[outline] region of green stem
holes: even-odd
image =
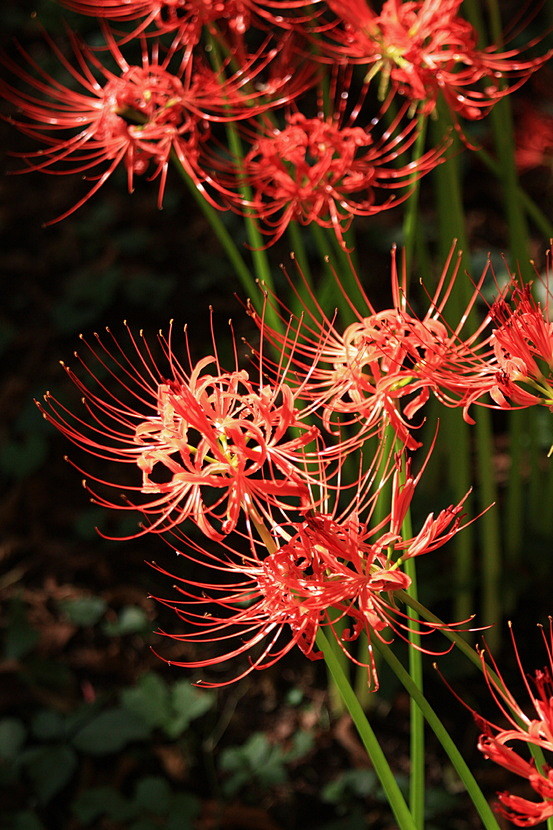
[[[265,243],[256,220],[250,208],[245,207],[243,216],[255,272],[257,277],[270,292],[274,294],[274,284],[268,256],[265,247]],[[230,152],[234,157],[239,169],[238,177],[240,194],[246,202],[252,202],[252,189],[242,179],[244,154],[241,139],[236,124],[230,121],[225,123],[225,128]],[[221,71],[223,64],[221,57],[219,41],[212,33],[209,38],[211,60],[216,71]],[[268,323],[278,331],[281,327],[280,322],[273,308],[268,304],[265,311]]]
[[[324,654],[324,658],[356,727],[359,735],[381,784],[398,825],[398,830],[417,830],[415,823],[386,758],[372,728],[369,723],[357,698],[338,660],[332,647],[323,631],[319,628],[317,635],[317,645]]]
[[[412,597],[405,591],[396,591],[397,597],[407,606],[418,613],[421,618],[436,625],[439,631],[448,639],[455,644],[462,653],[480,670],[482,670],[482,664],[480,655],[475,649],[471,647],[459,633],[447,627],[445,623],[417,600]],[[488,670],[490,675],[494,681],[500,682],[492,670]]]
[[[413,262],[417,240],[419,204],[420,180],[417,180],[406,203],[403,227],[404,247],[408,274],[412,273],[414,262]],[[427,116],[423,115],[418,115],[418,131],[416,141],[413,149],[412,162],[416,162],[422,156],[426,139],[427,125]]]
[[[238,248],[221,219],[217,210],[213,208],[198,189],[176,156],[172,154],[172,159],[181,177],[187,186],[209,223],[232,265],[246,293],[253,298],[260,294],[254,277],[245,262]]]
[[[424,720],[423,713],[414,696],[410,698],[410,808],[417,827],[424,830],[425,790],[425,749]],[[418,691],[419,695],[423,695],[423,678],[422,655],[420,649],[420,635],[418,631],[418,616],[417,612],[412,612],[408,621],[408,639],[411,647],[408,652],[410,681]],[[404,561],[404,570],[411,581],[408,591],[409,595],[416,600],[418,599],[416,563],[413,557]],[[402,539],[412,539],[412,526],[410,510],[408,510],[402,524]],[[401,484],[405,479],[405,471],[402,469]]]
[[[423,830],[424,826],[425,788],[425,745],[423,712],[417,702],[417,698],[411,694],[410,707],[410,807],[417,827]],[[422,696],[423,684],[422,656],[418,647],[420,643],[420,636],[417,630],[418,615],[413,611],[408,623],[409,655],[409,675],[413,686]],[[404,564],[405,573],[411,578],[409,593],[412,597],[417,598],[416,566],[414,559],[407,559]],[[406,535],[407,531],[403,531],[404,538],[410,538]]]
[[[486,830],[500,830],[500,827],[488,803],[475,779],[448,732],[414,681],[410,673],[404,667],[388,646],[376,639],[375,646],[402,684],[438,739],[450,759],[453,766],[464,785],[481,819]]]
[[[475,428],[476,438],[477,495],[480,510],[485,511],[479,523],[485,543],[482,553],[482,599],[484,620],[488,624],[498,622],[501,616],[501,604],[499,588],[499,578],[501,571],[501,542],[498,511],[488,510],[491,504],[497,502],[497,489],[492,470],[493,445],[490,412],[484,408],[479,411]],[[448,161],[438,167],[436,174],[439,212],[440,216],[442,255],[451,244],[452,238],[456,235],[464,254],[460,274],[469,266],[467,233],[466,233],[458,155],[453,155]],[[456,500],[460,500],[471,486],[470,443],[467,425],[457,416],[457,426],[453,428],[453,414],[443,419],[448,432],[446,439],[448,447],[458,447],[458,453],[447,452],[450,457],[456,455],[450,467],[450,481],[454,483]],[[462,620],[474,608],[468,582],[472,569],[472,551],[468,551],[468,542],[464,533],[459,536],[456,548],[458,557],[456,562],[458,581],[455,614]],[[463,315],[471,297],[473,288],[469,280],[458,279],[450,299],[448,313],[452,315],[452,322],[455,326]],[[490,633],[490,645],[496,647],[501,630],[496,626]],[[438,124],[443,133],[446,129],[447,117],[442,106]],[[469,315],[465,331],[469,334],[474,328],[473,315]],[[470,542],[472,549],[474,536],[471,531]],[[456,139],[457,148],[460,142]]]
[[[497,174],[503,189],[510,243],[511,265],[514,271],[518,271],[525,280],[531,280],[533,275],[530,263],[530,249],[528,228],[522,202],[515,160],[515,144],[512,111],[509,97],[505,96],[496,102],[490,115],[498,161]],[[505,555],[512,567],[516,569],[522,548],[525,516],[522,478],[519,473],[521,448],[531,424],[532,413],[525,418],[511,418],[509,426],[511,465],[511,474],[508,481],[505,514]],[[500,48],[502,44],[502,25],[498,0],[487,0],[490,23],[491,41]],[[468,7],[480,34],[480,39],[484,42],[484,28],[475,0],[469,0]],[[530,468],[531,479],[537,476],[539,472],[534,468]],[[530,482],[530,490],[535,489],[538,484]],[[511,600],[517,599],[512,591]],[[500,89],[506,85],[500,82]]]
[[[536,227],[548,240],[553,238],[553,224],[533,200],[517,182],[516,193],[517,198],[525,210],[527,215],[534,223]],[[487,167],[499,178],[501,177],[501,163],[490,155],[485,149],[480,148],[474,151]]]
[[[458,225],[458,217],[463,217],[463,209],[459,179],[458,139],[454,140],[451,156],[434,171],[436,198],[440,232],[439,239],[439,253],[441,262],[445,260],[455,237],[461,249],[466,251],[464,220]],[[472,482],[471,459],[471,442],[468,425],[461,416],[459,411],[446,409],[440,417],[440,430],[436,456],[442,458],[448,469],[447,484],[452,487],[454,500],[459,502],[469,490]],[[454,616],[464,620],[474,608],[474,593],[471,582],[471,576],[474,571],[473,551],[474,547],[474,532],[470,525],[463,534],[457,534],[453,542],[455,575],[454,590]],[[446,313],[448,322],[455,328],[464,311],[464,292],[459,280],[452,292]],[[435,140],[441,142],[448,128],[448,120],[441,114],[439,120],[433,123]],[[470,511],[472,500],[470,496],[466,506]]]

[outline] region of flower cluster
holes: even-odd
[[[379,74],[382,87],[391,83],[398,93],[408,99],[414,108],[424,112],[433,112],[440,97],[452,112],[472,121],[485,116],[498,100],[516,88],[543,63],[543,58],[521,60],[518,49],[505,50],[494,46],[484,49],[478,48],[475,28],[460,14],[461,0],[385,0],[380,13],[375,12],[366,0],[329,0],[328,4],[338,17],[337,25],[328,31],[325,51],[339,59],[345,59],[363,66],[370,77]]]
[[[279,239],[293,221],[332,229],[345,248],[343,236],[354,216],[368,216],[394,206],[407,198],[415,183],[444,159],[447,143],[414,152],[420,126],[414,112],[433,113],[441,99],[458,127],[458,118],[478,119],[538,69],[548,57],[522,58],[517,49],[478,48],[473,26],[460,15],[461,0],[386,0],[378,13],[364,0],[332,0],[315,3],[298,0],[228,0],[221,2],[170,0],[63,0],[71,10],[100,18],[106,45],[95,50],[71,36],[72,60],[51,43],[69,84],[46,72],[22,49],[21,62],[5,56],[1,61],[14,80],[0,79],[0,93],[17,111],[7,119],[42,147],[20,153],[30,171],[85,174],[94,184],[59,220],[90,199],[119,166],[126,170],[129,192],[139,174],[158,181],[158,206],[162,204],[169,164],[173,161],[213,208],[240,212],[256,220],[269,245]]]
[[[530,676],[524,670],[514,637],[513,644],[524,687],[528,694],[533,713],[528,715],[508,688],[492,657],[492,667],[487,666],[485,652],[482,656],[483,669],[492,695],[508,724],[504,727],[494,724],[474,712],[477,724],[482,732],[477,746],[485,757],[526,780],[540,801],[535,801],[507,792],[498,793],[497,812],[517,826],[526,827],[535,826],[553,816],[553,768],[544,761],[543,752],[553,752],[553,630],[550,623],[549,637],[542,631],[547,657],[547,665]],[[521,753],[525,747],[533,747],[538,750],[534,757],[527,759]]]
[[[184,599],[175,605],[182,620],[198,629],[176,637],[183,642],[227,643],[232,633],[244,636],[240,646],[198,661],[196,656],[182,665],[199,666],[217,663],[264,643],[252,667],[268,665],[296,644],[312,658],[319,656],[314,643],[320,626],[330,628],[342,648],[365,632],[369,638],[402,635],[410,617],[396,603],[411,582],[402,568],[403,561],[435,550],[455,535],[461,526],[463,501],[427,518],[418,534],[406,533],[403,523],[421,474],[412,475],[409,453],[421,445],[415,436],[418,417],[431,395],[450,406],[468,407],[475,403],[502,408],[553,404],[553,327],[547,309],[514,276],[489,307],[481,324],[465,332],[465,323],[479,300],[489,266],[474,284],[471,299],[456,327],[445,322],[447,304],[461,261],[452,249],[425,314],[417,314],[408,297],[406,271],[392,250],[391,307],[378,311],[367,297],[354,307],[357,320],[345,325],[326,317],[312,292],[301,317],[296,319],[276,297],[266,293],[264,313],[246,306],[260,333],[249,369],[222,366],[214,340],[212,353],[193,362],[185,336],[186,364],[176,358],[172,333],[153,344],[127,330],[125,343],[108,333],[84,344],[89,358],[78,356],[82,371],[65,368],[84,401],[85,415],[75,414],[47,394],[42,413],[77,446],[123,470],[110,481],[95,472],[85,474],[93,501],[104,506],[140,512],[143,524],[138,533],[172,533],[185,542],[184,556],[203,562],[211,577],[200,583],[185,578]],[[217,553],[203,547],[181,527],[189,520],[210,540],[220,545]],[[383,519],[373,520],[385,484],[391,504]],[[379,449],[367,469],[367,439],[376,436]],[[271,328],[266,319],[269,307],[284,325]],[[356,477],[351,476],[352,452],[361,454]],[[371,651],[364,662],[377,685]],[[114,488],[126,494],[121,502],[109,494]],[[395,437],[386,450],[385,432]],[[421,633],[437,628],[423,623]],[[286,631],[293,636],[277,646]],[[220,584],[212,575],[225,574]],[[347,619],[345,630],[336,623]]]
[[[262,316],[250,305],[249,312],[267,340],[278,350],[288,354],[291,365],[295,367],[302,396],[308,400],[320,402],[319,413],[325,429],[332,434],[344,427],[356,430],[360,439],[381,430],[383,422],[389,424],[401,442],[410,450],[421,445],[412,434],[417,425],[414,420],[432,393],[441,401],[452,406],[463,406],[466,412],[470,404],[484,396],[495,382],[498,371],[488,329],[489,315],[470,333],[464,330],[469,313],[479,298],[481,289],[488,272],[487,266],[476,283],[465,313],[456,327],[446,325],[444,312],[460,267],[460,257],[452,248],[425,315],[417,315],[408,298],[405,261],[398,265],[395,247],[392,252],[391,277],[392,308],[377,311],[357,279],[358,293],[362,299],[351,308],[357,320],[343,329],[316,304],[317,311],[306,311],[301,319],[293,318],[286,331],[270,328]],[[289,311],[273,296],[272,301],[285,319]],[[308,381],[302,380],[307,372]]]
[[[304,283],[305,309],[299,319],[267,291],[263,313],[246,306],[261,335],[247,370],[235,362],[231,368],[222,365],[214,339],[212,353],[193,362],[185,332],[185,362],[177,359],[172,332],[152,343],[128,330],[123,341],[110,334],[83,342],[89,356],[77,355],[81,370],[65,368],[83,400],[84,414],[76,414],[47,394],[42,413],[77,446],[120,469],[111,480],[83,469],[93,501],[103,506],[138,512],[143,520],[137,534],[169,532],[184,556],[208,570],[204,580],[178,576],[182,601],[168,601],[188,628],[176,637],[182,644],[209,643],[221,653],[179,661],[183,666],[211,666],[248,651],[260,650],[245,671],[270,665],[297,644],[311,659],[321,656],[315,645],[318,630],[328,627],[343,651],[364,632],[369,643],[405,634],[412,621],[400,604],[411,581],[402,566],[406,560],[437,550],[462,528],[464,499],[426,518],[417,534],[403,524],[425,465],[417,475],[412,474],[410,452],[421,445],[415,436],[418,418],[431,394],[448,405],[467,408],[474,403],[503,408],[553,404],[553,325],[544,306],[514,276],[487,310],[482,323],[465,333],[466,320],[474,310],[490,268],[484,268],[458,325],[445,323],[448,302],[461,261],[453,247],[425,313],[417,314],[408,297],[405,267],[392,252],[391,307],[378,311],[367,298],[354,306],[356,321],[342,325],[337,317],[329,319]],[[373,688],[378,684],[370,646],[365,660],[351,657],[367,667]],[[206,548],[185,527],[189,521],[210,541]],[[442,628],[442,624],[420,623],[420,634]],[[270,327],[266,320],[269,309],[282,326]],[[113,488],[124,494],[123,501],[112,497]]]
[[[367,668],[372,689],[379,686],[371,647],[375,637],[388,643],[395,634],[405,638],[413,620],[402,606],[412,580],[402,567],[407,560],[438,550],[463,527],[464,499],[426,517],[417,533],[405,521],[425,465],[414,475],[409,450],[419,445],[412,437],[410,417],[423,406],[433,382],[432,372],[473,348],[471,336],[463,341],[460,329],[450,332],[438,318],[449,293],[445,273],[427,315],[419,319],[410,312],[394,256],[393,279],[394,307],[360,320],[340,333],[337,323],[311,330],[319,345],[303,339],[300,320],[281,336],[250,310],[260,327],[261,341],[248,368],[223,366],[214,340],[212,353],[193,362],[185,332],[185,362],[178,359],[172,332],[151,343],[127,330],[123,340],[108,332],[92,341],[83,340],[84,354],[76,353],[80,369],[64,368],[80,394],[83,410],[78,414],[48,394],[41,406],[44,416],[80,448],[114,468],[113,478],[79,468],[95,504],[138,513],[142,522],[136,534],[167,534],[183,555],[208,575],[177,577],[183,599],[166,601],[186,625],[185,633],[168,635],[185,644],[211,643],[208,655],[195,653],[179,664],[191,667],[213,666],[244,653],[255,653],[244,672],[270,665],[296,645],[313,660],[321,655],[316,645],[317,631],[327,628],[350,658]],[[381,440],[369,451],[366,439],[385,430],[397,433],[391,444]],[[348,646],[365,634],[369,644],[365,657],[351,654]],[[442,629],[445,624],[420,622],[419,635]],[[189,522],[209,540],[203,546],[186,527]],[[344,423],[333,423],[329,410],[344,413]],[[281,355],[277,364],[271,360],[271,346]],[[417,364],[424,365],[424,381],[417,376]],[[351,471],[352,453],[360,450],[359,457]],[[113,489],[124,495],[114,500]]]
[[[225,682],[233,682],[253,670],[270,666],[296,646],[311,660],[323,657],[315,642],[318,628],[331,631],[340,648],[357,663],[367,668],[371,690],[378,689],[378,678],[371,643],[374,637],[388,643],[394,632],[407,639],[409,617],[397,606],[412,581],[400,567],[404,560],[430,552],[445,544],[461,527],[462,503],[429,516],[418,534],[405,539],[397,526],[398,517],[391,514],[375,526],[361,521],[354,510],[338,520],[332,515],[313,511],[302,521],[275,526],[273,536],[262,545],[248,535],[249,552],[245,553],[224,542],[215,556],[188,538],[181,555],[206,569],[208,575],[202,583],[179,577],[177,587],[184,600],[161,601],[175,609],[186,626],[185,633],[167,635],[180,642],[195,646],[194,655],[205,650],[197,648],[201,644],[223,646],[221,653],[203,659],[171,660],[173,664],[190,668],[213,666],[247,652],[254,652],[242,673]],[[406,512],[414,490],[412,477],[401,486],[396,469],[393,485],[394,495]],[[365,633],[369,641],[365,663],[352,656],[348,645]],[[427,634],[443,626],[432,623],[420,623],[419,634]],[[227,641],[237,637],[239,645],[229,651]]]

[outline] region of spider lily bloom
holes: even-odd
[[[485,757],[525,779],[541,801],[535,801],[506,792],[498,793],[497,812],[516,825],[524,827],[534,826],[553,816],[553,768],[547,764],[541,764],[533,758],[526,759],[519,752],[518,745],[538,747],[542,751],[553,752],[553,636],[550,622],[549,637],[542,631],[548,662],[547,666],[530,676],[523,668],[521,658],[511,629],[516,659],[533,711],[528,715],[509,690],[492,657],[491,662],[495,677],[485,661],[486,654],[482,654],[482,666],[491,693],[508,724],[503,728],[472,712],[481,731],[478,747]]]
[[[516,147],[515,156],[518,169],[522,172],[540,167],[553,167],[553,114],[538,108],[528,103],[520,106],[520,112],[517,119],[518,127],[516,134]]]
[[[108,331],[105,343],[97,334],[94,346],[83,340],[90,353],[93,363],[75,354],[85,373],[84,380],[66,366],[67,374],[83,397],[84,414],[74,414],[48,394],[41,408],[45,417],[78,446],[97,457],[120,464],[114,480],[108,482],[91,473],[92,485],[87,485],[95,503],[117,509],[138,510],[152,523],[140,532],[164,530],[191,518],[208,537],[217,538],[233,529],[243,511],[255,521],[271,507],[279,509],[312,504],[310,470],[319,471],[322,463],[317,457],[317,427],[305,425],[304,416],[296,407],[294,395],[285,383],[265,385],[261,377],[256,384],[244,370],[223,371],[216,356],[205,357],[185,371],[172,352],[171,337],[158,336],[163,359],[160,367],[143,335],[136,339],[127,329],[128,342],[121,343]],[[123,503],[101,493],[108,487],[126,493]],[[122,476],[124,464],[134,469],[134,476]]]
[[[243,62],[241,69],[225,78],[226,64],[216,73],[198,56],[177,56],[178,43],[174,42],[162,60],[159,44],[142,42],[141,65],[129,65],[112,36],[108,36],[109,51],[119,71],[114,72],[104,66],[95,52],[72,37],[76,66],[72,65],[52,43],[52,48],[64,68],[82,88],[82,92],[70,89],[44,72],[26,52],[20,51],[36,74],[27,71],[8,58],[3,59],[4,64],[34,91],[24,92],[0,80],[0,94],[18,109],[18,115],[7,119],[24,133],[46,145],[46,149],[17,154],[26,160],[29,170],[58,174],[94,172],[89,177],[95,182],[87,194],[55,221],[65,218],[90,198],[121,164],[127,171],[128,189],[132,192],[135,175],[148,174],[148,179],[159,179],[158,206],[162,203],[170,157],[174,155],[195,184],[213,206],[220,207],[211,193],[212,182],[201,167],[200,150],[210,138],[211,122],[238,120],[290,99],[296,90],[305,88],[305,73],[299,73],[299,84],[290,82],[290,70],[272,75],[270,65],[279,61],[278,49],[261,50]],[[252,89],[252,81],[262,72],[268,74],[263,93]]]
[[[119,0],[62,0],[64,5],[75,12],[118,22],[141,20],[141,22],[131,34],[125,36],[126,41],[143,33],[152,26],[157,33],[164,33],[177,31],[184,45],[193,46],[200,40],[203,28],[215,23],[226,27],[238,36],[245,34],[254,20],[261,19],[275,25],[287,25],[284,16],[289,9],[305,9],[308,4],[303,0],[268,0],[264,3],[253,0],[127,0],[123,3]]]
[[[417,138],[416,124],[412,121],[400,130],[402,110],[380,137],[373,135],[374,123],[371,129],[353,125],[359,107],[345,124],[335,115],[310,118],[299,112],[286,112],[284,127],[277,128],[267,120],[263,123],[241,125],[242,132],[251,145],[244,158],[231,164],[225,158],[220,165],[220,180],[226,191],[233,190],[233,181],[249,187],[253,193],[251,200],[245,201],[234,183],[236,193],[229,206],[240,213],[245,206],[261,222],[261,231],[270,238],[269,246],[280,238],[292,220],[308,225],[312,222],[335,231],[340,244],[344,246],[343,234],[355,216],[369,216],[398,205],[409,196],[409,187],[443,160],[444,146],[429,151],[414,162],[398,167],[395,163],[399,156],[410,148]]]
[[[522,407],[540,404],[553,408],[553,324],[550,317],[550,297],[548,283],[544,284],[546,298],[544,307],[533,297],[531,284],[524,284],[513,277],[503,294],[491,305],[490,312],[493,328],[490,341],[494,349],[497,367],[495,382],[489,393],[499,408]]]
[[[340,518],[312,510],[303,521],[273,527],[272,539],[265,546],[248,536],[249,552],[236,551],[225,538],[215,553],[205,550],[191,539],[185,538],[186,546],[180,553],[185,558],[206,567],[206,580],[194,581],[187,577],[177,577],[177,589],[184,599],[159,601],[175,610],[188,629],[183,633],[165,635],[197,649],[201,657],[170,663],[189,668],[215,666],[245,654],[249,657],[248,667],[228,681],[201,685],[221,686],[239,679],[253,670],[271,666],[296,646],[311,660],[322,657],[315,644],[318,628],[330,630],[339,646],[353,662],[359,662],[348,650],[364,631],[371,642],[375,637],[389,643],[395,634],[405,638],[410,618],[398,608],[401,593],[410,586],[410,579],[400,568],[404,559],[424,554],[439,548],[460,529],[462,503],[428,517],[419,533],[411,538],[402,538],[398,525],[408,506],[416,482],[409,474],[404,490],[394,475],[395,509],[375,527],[360,520],[355,509]],[[358,664],[367,667],[370,687],[375,691],[379,684],[370,644],[366,661]],[[445,626],[421,621],[419,634],[428,634]],[[205,650],[214,644],[215,654],[205,657]]]
[[[310,400],[321,401],[323,426],[330,432],[335,432],[343,425],[357,425],[359,440],[389,424],[393,427],[400,442],[412,450],[421,445],[413,437],[414,419],[427,401],[431,392],[448,405],[468,407],[474,398],[481,397],[491,384],[487,359],[491,351],[485,339],[480,342],[480,337],[489,321],[485,320],[471,335],[463,335],[463,328],[480,291],[487,269],[480,275],[461,321],[454,327],[448,327],[443,320],[444,311],[459,271],[460,255],[455,263],[453,247],[424,316],[417,316],[408,303],[405,264],[398,268],[395,247],[392,251],[391,285],[392,307],[381,312],[375,309],[356,276],[357,288],[362,301],[354,304],[341,286],[339,277],[335,275],[336,281],[357,320],[344,329],[338,327],[335,318],[329,319],[312,292],[310,298],[312,311],[306,307],[301,319],[293,318],[285,334],[268,327],[264,319],[250,306],[249,313],[259,327],[263,337],[289,356],[291,364],[301,379],[308,373],[308,383],[303,383],[301,394]],[[277,298],[270,298],[284,319],[290,314]]]
[[[494,45],[481,50],[477,46],[477,35],[471,24],[458,14],[462,0],[385,0],[380,14],[376,14],[365,0],[329,0],[328,4],[338,16],[340,24],[327,30],[328,41],[321,48],[336,59],[344,59],[367,67],[368,78],[380,73],[382,91],[386,89],[389,83],[425,114],[435,110],[438,99],[441,94],[451,111],[467,119],[478,119],[487,114],[497,101],[517,88],[549,58],[548,54],[535,59],[520,60],[519,49],[498,50]]]
[[[120,22],[142,20],[138,27],[124,39],[130,39],[141,34],[151,26],[159,33],[178,32],[183,42],[188,46],[193,46],[199,41],[203,27],[216,22],[225,22],[232,31],[242,35],[250,27],[251,7],[255,7],[253,0],[169,0],[128,0],[124,4],[117,0],[62,0],[63,4],[74,12]]]

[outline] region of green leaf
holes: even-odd
[[[115,821],[127,821],[136,815],[136,808],[115,789],[108,786],[100,786],[85,791],[77,795],[72,804],[73,812],[81,824],[89,825],[96,821],[104,815]]]
[[[76,754],[71,747],[59,745],[36,748],[28,751],[22,758],[22,762],[33,785],[34,790],[38,799],[41,804],[47,804],[68,783],[76,768],[77,764]]]
[[[304,730],[300,730],[293,735],[291,748],[283,753],[283,759],[288,762],[300,759],[313,749],[314,743],[314,738],[311,732]]]
[[[13,761],[18,755],[25,741],[26,735],[26,730],[21,720],[14,718],[8,717],[0,720],[0,759],[7,761]]]
[[[304,698],[304,694],[303,690],[297,687],[294,687],[287,692],[285,699],[286,704],[293,707],[296,707],[300,705]]]
[[[171,789],[167,783],[163,778],[156,776],[149,776],[138,781],[135,791],[134,804],[142,811],[148,811],[157,816],[165,815],[169,810],[172,793]]]
[[[171,802],[170,809],[165,830],[194,830],[196,827],[195,821],[199,815],[200,811],[200,800],[193,795],[188,793],[179,793],[174,795]]]
[[[116,707],[100,713],[79,730],[73,738],[73,745],[81,751],[93,755],[103,755],[121,751],[124,747],[133,742],[146,740],[149,736],[151,728],[149,724],[125,708]]]
[[[188,728],[190,722],[200,717],[215,705],[216,697],[212,692],[196,689],[186,679],[175,683],[171,690],[171,698],[172,716],[164,725],[164,729],[169,738],[176,738]]]
[[[103,598],[95,596],[85,596],[77,598],[69,599],[58,602],[58,607],[71,623],[78,626],[87,627],[95,625],[106,611],[107,603]]]
[[[322,800],[328,803],[338,804],[352,795],[365,798],[370,795],[375,795],[377,788],[377,779],[375,774],[372,770],[366,769],[353,769],[345,771],[324,787],[321,793]]]
[[[42,741],[50,741],[62,738],[65,732],[65,717],[57,711],[44,709],[38,712],[33,719],[31,725],[31,730],[34,737]]]
[[[125,709],[131,712],[143,721],[153,727],[159,727],[171,721],[171,710],[169,692],[163,680],[156,674],[152,672],[142,676],[134,687],[124,689],[121,694],[121,702]]]
[[[141,633],[147,633],[151,630],[151,625],[147,615],[143,609],[137,606],[126,606],[120,610],[117,621],[111,622],[107,622],[103,625],[102,629],[107,636],[120,636],[128,634]]]
[[[10,659],[18,660],[29,654],[33,649],[38,640],[38,633],[28,622],[26,605],[19,599],[13,599],[9,606],[7,617],[7,623],[5,633],[4,650],[5,658]]]
[[[231,773],[230,777],[223,783],[223,789],[227,795],[234,795],[244,784],[255,782],[267,787],[282,783],[287,780],[287,773],[283,761],[283,754],[281,748],[270,743],[265,734],[260,732],[252,734],[241,747],[229,747],[221,753],[220,766],[222,770]]]

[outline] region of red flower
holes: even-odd
[[[542,631],[549,665],[538,671],[529,679],[523,668],[514,637],[511,632],[516,658],[524,684],[534,711],[533,715],[528,715],[510,692],[492,657],[493,676],[485,660],[486,655],[482,653],[482,665],[489,688],[495,701],[508,722],[507,727],[503,728],[473,713],[483,733],[480,737],[478,747],[485,757],[527,780],[534,791],[542,800],[537,802],[504,792],[498,794],[497,812],[518,826],[526,827],[535,826],[553,815],[553,769],[548,765],[539,766],[534,759],[525,760],[511,744],[533,745],[549,752],[553,752],[553,631],[550,624],[549,639]]]
[[[85,92],[78,92],[65,86],[46,73],[21,49],[22,53],[36,73],[36,77],[6,57],[3,63],[41,96],[19,90],[5,82],[0,82],[0,94],[18,108],[19,115],[8,119],[23,132],[46,145],[46,149],[19,154],[27,161],[28,169],[54,173],[81,173],[100,169],[90,177],[96,182],[86,195],[54,222],[64,218],[79,207],[97,191],[118,166],[123,165],[127,172],[129,192],[133,189],[134,176],[148,173],[150,179],[159,179],[158,203],[161,207],[171,153],[175,155],[186,172],[213,205],[219,207],[211,193],[212,182],[201,167],[200,152],[210,136],[210,122],[240,120],[290,98],[306,84],[306,73],[299,73],[299,80],[291,83],[289,66],[283,75],[280,63],[277,72],[271,72],[271,65],[279,63],[281,50],[262,48],[254,55],[244,59],[240,69],[227,78],[228,61],[217,74],[199,56],[186,55],[176,56],[176,42],[161,60],[159,44],[142,45],[142,65],[129,65],[113,38],[108,36],[109,50],[119,69],[118,75],[106,68],[91,49],[71,38],[77,66],[70,64],[52,43],[52,48],[62,64]],[[254,90],[251,82],[266,69],[263,92]]]
[[[522,172],[544,166],[551,166],[553,159],[553,114],[542,110],[527,103],[521,107],[517,120],[518,128],[516,132],[516,160],[517,166]]]
[[[432,112],[441,93],[452,111],[469,119],[481,118],[491,109],[497,100],[517,88],[548,59],[549,55],[534,59],[521,60],[517,49],[499,51],[495,46],[478,50],[476,34],[471,24],[458,14],[462,0],[385,0],[380,14],[375,14],[364,0],[329,0],[329,5],[339,17],[341,24],[327,30],[330,41],[323,48],[332,55],[366,66],[370,77],[381,71],[381,82],[384,88],[391,82],[396,90],[425,112]]]
[[[495,352],[496,362],[495,382],[490,390],[490,395],[500,408],[524,407],[539,403],[553,408],[553,325],[551,321],[548,279],[541,284],[545,294],[545,307],[532,295],[532,284],[525,284],[512,276],[510,283],[490,308],[490,316],[494,326],[490,340]]]
[[[88,383],[66,367],[67,373],[82,395],[86,414],[81,418],[47,394],[43,415],[76,444],[97,457],[133,467],[143,482],[129,484],[128,480],[106,481],[93,474],[89,477],[98,484],[130,493],[130,502],[116,503],[95,489],[91,492],[96,503],[117,509],[138,510],[153,521],[143,532],[164,530],[190,518],[210,537],[217,538],[235,528],[242,511],[254,518],[265,515],[270,507],[284,508],[312,504],[310,470],[318,471],[322,464],[317,455],[317,428],[306,426],[290,389],[283,383],[267,387],[261,379],[256,384],[245,371],[223,371],[216,356],[205,357],[186,371],[174,356],[170,339],[158,336],[165,368],[160,368],[147,341],[128,332],[129,343],[120,345],[110,332],[111,346],[97,337],[96,347],[85,342],[97,366],[96,371],[77,355],[88,376]],[[117,385],[114,389],[98,377],[106,373]],[[306,449],[314,441],[311,453]]]
[[[226,190],[238,189],[236,181],[249,186],[253,193],[251,200],[244,200],[238,191],[230,204],[238,212],[244,207],[261,221],[261,231],[270,238],[270,245],[280,238],[292,220],[307,225],[314,222],[323,227],[333,229],[343,246],[343,234],[355,215],[368,216],[398,205],[409,196],[408,187],[442,161],[444,146],[429,151],[415,161],[401,167],[393,163],[417,140],[416,125],[412,120],[400,133],[402,110],[382,135],[376,138],[371,129],[353,125],[353,118],[343,125],[336,115],[310,118],[298,112],[287,112],[283,128],[276,128],[273,123],[254,124],[241,128],[251,145],[243,161],[237,161],[231,166],[226,159],[220,162],[222,177],[218,179]]]
[[[258,5],[252,0],[127,0],[123,3],[119,0],[62,0],[64,5],[75,12],[115,21],[133,21],[143,18],[142,22],[126,39],[137,36],[153,25],[159,33],[178,31],[185,45],[194,45],[199,39],[203,27],[217,21],[224,21],[232,30],[242,35],[250,25],[251,11]]]
[[[194,563],[201,563],[209,571],[204,581],[194,581],[187,577],[178,577],[177,590],[185,598],[179,601],[159,600],[174,609],[190,631],[166,636],[198,648],[200,655],[205,655],[204,644],[215,644],[220,653],[170,663],[189,668],[200,668],[216,665],[253,651],[248,667],[230,681],[207,683],[212,686],[226,685],[254,670],[271,666],[296,645],[310,659],[321,658],[316,646],[318,628],[328,629],[349,658],[358,662],[349,652],[349,644],[363,634],[388,643],[394,632],[405,638],[409,618],[398,609],[399,593],[409,587],[410,579],[401,569],[402,560],[436,550],[460,529],[462,503],[428,517],[418,535],[402,539],[400,528],[418,479],[412,478],[408,469],[406,484],[400,485],[397,472],[393,479],[394,505],[391,513],[375,526],[360,520],[357,510],[365,498],[359,491],[349,510],[338,519],[332,515],[310,511],[306,520],[273,526],[272,535],[261,544],[248,537],[249,554],[236,550],[224,540],[215,553],[209,552],[188,537],[181,554]],[[364,665],[368,670],[370,686],[377,690],[379,682],[370,645]],[[419,633],[426,634],[444,626],[422,622]],[[340,624],[346,620],[346,631]]]
[[[413,450],[420,444],[412,437],[413,419],[426,402],[431,392],[448,405],[468,407],[474,399],[482,396],[492,383],[486,358],[491,352],[486,340],[478,342],[486,321],[471,336],[463,337],[462,330],[486,274],[486,269],[475,286],[472,298],[459,324],[451,329],[443,321],[443,312],[458,273],[459,259],[452,269],[453,249],[444,268],[434,295],[424,316],[416,316],[408,303],[406,273],[398,271],[395,249],[392,254],[391,280],[393,307],[378,313],[357,280],[357,286],[365,304],[348,302],[358,320],[342,330],[333,319],[329,320],[313,294],[311,299],[318,314],[305,309],[302,320],[293,318],[286,335],[270,329],[252,307],[249,312],[262,331],[264,337],[290,356],[290,361],[301,379],[308,373],[308,383],[302,383],[301,396],[321,402],[323,425],[332,433],[345,424],[358,424],[360,441],[368,433],[377,431],[387,422],[393,427],[400,441]],[[285,319],[289,313],[274,297]]]

